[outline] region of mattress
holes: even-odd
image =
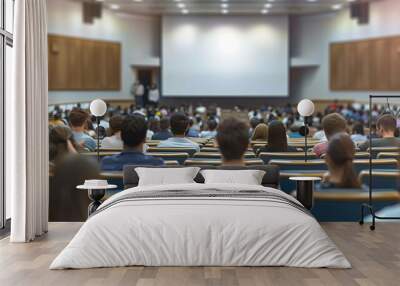
[[[330,239],[312,215],[294,198],[276,189],[259,186],[234,184],[195,184],[187,184],[137,187],[126,190],[109,198],[99,208],[83,225],[75,236],[50,265],[50,269],[113,267],[141,265],[146,266],[270,266],[350,268],[350,264],[343,254]]]

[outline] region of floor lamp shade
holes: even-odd
[[[101,117],[102,116],[106,113],[107,109],[107,105],[106,104],[103,100],[99,99],[96,99],[92,101],[90,105],[90,110],[91,114],[92,114],[97,117]]]
[[[298,104],[297,109],[300,115],[304,117],[311,116],[314,112],[314,108],[315,110],[314,104],[311,100],[307,99],[302,99]]]

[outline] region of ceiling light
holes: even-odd
[[[272,6],[272,4],[268,3],[263,6],[266,8],[271,8]]]
[[[132,0],[135,2],[142,2],[142,0]]]
[[[266,14],[270,12],[266,9],[262,9],[261,12],[262,14]]]
[[[229,7],[229,5],[225,3],[223,3],[220,5],[222,6],[220,7],[225,9]]]
[[[336,5],[332,5],[332,9],[334,10],[338,10],[342,8],[344,6],[341,4],[334,4]]]
[[[226,9],[222,9],[221,12],[223,14],[227,14],[228,12],[228,10]]]
[[[110,4],[109,8],[110,6],[110,9],[116,10],[120,8],[121,7],[117,4]]]
[[[221,2],[228,2],[228,0],[221,0]]]
[[[180,8],[184,8],[187,6],[183,3],[179,3],[176,5]]]
[[[184,9],[180,12],[182,12],[182,14],[187,14],[190,12],[186,9]]]

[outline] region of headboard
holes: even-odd
[[[267,187],[278,188],[279,186],[279,167],[275,165],[260,165],[258,166],[217,166],[200,166],[201,170],[208,169],[234,170],[262,170],[266,172],[262,180],[262,185]],[[153,168],[182,168],[186,166],[151,166],[129,165],[125,165],[123,169],[123,180],[124,188],[126,189],[138,186],[139,178],[134,168],[140,167]],[[199,172],[195,179],[195,182],[200,183],[204,183],[204,178]]]

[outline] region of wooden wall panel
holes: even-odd
[[[82,39],[53,35],[49,35],[49,90],[120,90],[121,74],[121,45],[118,43]]]
[[[330,86],[332,90],[337,91],[400,91],[400,58],[400,37],[390,37],[388,38],[383,38],[331,44],[330,49]]]
[[[388,77],[389,75],[390,81],[390,89],[388,90],[400,90],[400,37],[396,38],[394,38],[390,39],[390,54],[389,52],[390,60],[390,67],[387,68],[390,70]]]

